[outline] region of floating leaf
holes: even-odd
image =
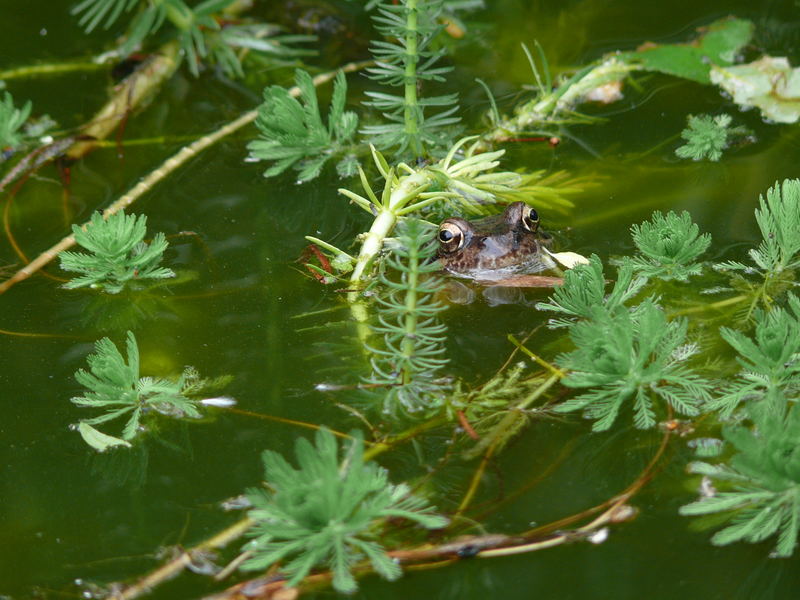
[[[100,415],[79,421],[77,429],[88,444],[101,452],[113,446],[127,446],[146,429],[141,423],[157,414],[174,418],[198,418],[200,402],[188,396],[225,382],[220,380],[210,381],[202,380],[193,368],[187,367],[182,375],[175,380],[139,376],[140,357],[137,342],[132,332],[128,332],[126,342],[127,360],[108,337],[95,342],[95,352],[87,357],[89,370],[80,369],[75,374],[76,380],[86,388],[83,396],[73,397],[70,401],[79,406],[103,411]],[[121,437],[110,436],[97,430],[91,426],[112,421],[124,416],[128,419],[122,429]]]
[[[13,148],[21,144],[25,136],[19,131],[29,116],[31,111],[32,106],[30,101],[26,102],[21,108],[15,108],[13,98],[10,93],[5,92],[3,97],[0,101],[0,151],[8,147]]]
[[[693,262],[707,249],[711,242],[711,237],[708,233],[700,234],[699,228],[692,220],[688,212],[684,211],[679,215],[671,211],[664,216],[659,210],[652,214],[651,220],[631,227],[632,237],[641,255],[627,259],[635,271],[647,277],[656,277],[666,280],[674,279],[684,281],[690,276],[700,274],[701,266]]]
[[[287,90],[279,86],[271,86],[264,89],[264,101],[260,107],[256,124],[261,133],[259,138],[247,144],[251,161],[269,161],[273,163],[264,173],[265,178],[275,176],[291,167],[299,171],[298,180],[304,182],[317,177],[325,163],[333,154],[345,151],[358,126],[358,118],[355,113],[344,110],[347,86],[344,74],[340,71],[335,79],[327,126],[323,123],[312,78],[306,71],[296,69],[295,80],[301,92],[302,104],[292,97]],[[352,172],[352,164],[344,167],[344,173]]]
[[[90,425],[84,422],[80,422],[76,427],[86,443],[100,452],[103,452],[107,449],[118,446],[131,447],[130,443],[122,439],[105,434],[99,431]]]
[[[553,258],[560,264],[567,269],[571,269],[578,265],[586,265],[590,264],[589,259],[577,253],[568,251],[566,252],[558,252],[554,253],[543,247],[546,253]]]
[[[736,55],[751,39],[754,27],[750,21],[740,19],[726,18],[714,22],[701,30],[700,36],[692,42],[685,44],[647,44],[636,51],[622,54],[621,59],[629,61],[640,61],[645,70],[656,71],[689,79],[705,84],[711,83],[709,72],[713,65],[727,66],[732,64]]]
[[[765,56],[758,60],[747,64],[734,66],[713,66],[710,75],[711,82],[718,85],[731,95],[735,103],[746,109],[754,106],[759,108],[765,118],[782,123],[795,123],[800,116],[800,69],[791,67],[786,57]]]

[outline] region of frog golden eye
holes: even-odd
[[[454,223],[445,222],[439,227],[438,238],[441,249],[446,252],[453,252],[462,248],[464,244],[465,238],[461,229]]]
[[[522,220],[525,228],[532,232],[536,232],[538,228],[539,224],[539,217],[537,212],[535,209],[526,207],[524,210]]]

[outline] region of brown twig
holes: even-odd
[[[667,430],[662,437],[659,448],[637,479],[622,492],[600,505],[560,520],[515,536],[492,534],[477,536],[466,536],[438,546],[427,546],[409,550],[388,551],[388,556],[402,564],[436,568],[469,558],[493,558],[537,551],[576,541],[602,542],[602,531],[606,526],[630,520],[636,516],[637,511],[627,503],[653,476],[672,433]],[[332,578],[332,572],[326,571],[307,576],[298,588],[285,588],[285,579],[275,574],[242,582],[205,600],[280,600],[283,593],[292,593],[292,598],[296,598],[300,593],[328,584]],[[573,529],[565,529],[566,526],[589,517],[600,512],[598,516],[584,525]],[[363,563],[352,570],[355,575],[362,575],[372,571],[368,564]]]
[[[127,77],[115,87],[113,94],[92,120],[83,126],[80,131],[85,139],[75,142],[64,155],[71,160],[80,159],[95,147],[95,141],[104,139],[126,120],[132,111],[146,102],[174,73],[180,64],[178,42],[172,41],[165,44],[155,53],[151,55]]]
[[[253,524],[252,520],[246,518],[239,521],[213,537],[190,549],[183,552],[161,567],[141,579],[134,584],[117,593],[110,596],[113,600],[131,600],[151,591],[156,586],[180,574],[186,567],[192,563],[192,558],[195,553],[199,554],[218,549],[223,547],[242,536]]]

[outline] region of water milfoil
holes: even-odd
[[[325,565],[331,569],[334,589],[348,593],[358,589],[353,572],[354,565],[366,560],[378,574],[389,580],[397,579],[402,573],[400,566],[388,556],[379,541],[389,519],[405,519],[430,529],[444,527],[449,521],[438,514],[423,500],[411,494],[408,486],[391,484],[386,471],[373,462],[364,462],[364,441],[357,435],[345,442],[340,452],[334,434],[322,428],[316,433],[314,445],[302,438],[297,440],[295,452],[300,469],[295,468],[274,451],[265,451],[262,455],[268,489],[250,489],[247,494],[254,507],[248,514],[256,523],[248,534],[256,538],[245,547],[252,555],[241,567],[247,570],[261,570],[289,558],[280,568],[288,575],[287,587],[297,586],[314,567]]]

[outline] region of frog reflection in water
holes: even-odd
[[[545,249],[551,242],[551,237],[539,229],[539,218],[536,210],[521,202],[516,202],[509,205],[502,214],[470,222],[458,217],[446,219],[440,224],[438,234],[439,247],[438,258],[445,271],[457,276],[471,279],[484,286],[509,287],[551,287],[562,282],[561,278],[533,275],[544,271],[558,268]],[[487,291],[483,294],[491,304],[517,302],[520,296]],[[460,303],[472,301],[471,291],[465,299],[463,286],[451,286],[450,296],[453,301]]]

